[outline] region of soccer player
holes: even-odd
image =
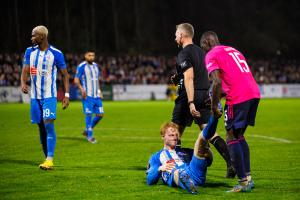
[[[175,40],[179,47],[183,48],[179,53],[177,59],[177,66],[176,64],[177,73],[176,77],[172,77],[173,80],[177,79],[178,87],[178,96],[175,101],[175,105],[173,110],[172,121],[178,125],[179,125],[179,139],[180,139],[186,126],[191,126],[193,120],[198,126],[201,132],[205,126],[210,116],[211,112],[210,99],[208,90],[210,86],[208,78],[208,74],[205,66],[204,59],[205,53],[201,48],[193,43],[194,29],[192,25],[187,23],[183,23],[176,26]],[[215,147],[224,159],[227,165],[227,171],[226,178],[234,178],[235,174],[235,171],[231,163],[230,156],[225,141],[217,133],[209,140]]]
[[[204,138],[208,139],[215,134],[218,118],[212,117],[209,121],[209,123],[199,135],[195,143],[194,149],[176,147],[179,137],[179,126],[172,122],[165,123],[161,126],[160,131],[164,145],[163,149],[150,156],[148,164],[147,175],[147,184],[150,185],[156,184],[161,178],[164,183],[171,187],[179,187],[184,189],[193,194],[198,194],[198,186],[202,186],[205,182],[206,178],[207,167],[212,164],[213,157],[207,142]]]
[[[94,62],[95,56],[95,52],[92,50],[88,50],[85,54],[85,61],[79,64],[74,80],[76,84],[80,90],[82,95],[83,110],[85,114],[85,118],[86,128],[83,133],[84,136],[86,136],[88,142],[95,144],[97,142],[93,135],[93,129],[95,126],[103,117],[104,112],[102,104],[102,100],[103,96],[99,86],[99,81],[100,71],[97,64]],[[94,113],[96,117],[92,118],[92,116]]]
[[[48,29],[44,26],[37,26],[32,31],[32,36],[31,38],[33,46],[27,48],[24,57],[21,79],[21,91],[26,94],[29,92],[29,88],[26,83],[28,79],[28,74],[30,74],[31,82],[30,92],[31,100],[31,107],[30,111],[31,115],[31,122],[38,124],[39,127],[40,139],[46,160],[38,166],[44,170],[48,170],[53,169],[53,159],[56,142],[56,136],[54,128],[54,121],[56,118],[57,96],[56,81],[57,69],[59,69],[63,77],[63,83],[65,91],[65,95],[62,102],[63,109],[67,108],[69,104],[69,76],[67,71],[63,53],[59,50],[55,48],[48,43]]]
[[[238,51],[232,47],[220,45],[217,34],[211,31],[203,33],[200,43],[202,48],[207,52],[205,59],[206,67],[213,81],[212,86],[212,109],[215,116],[218,117],[223,114],[217,109],[217,105],[220,99],[222,89],[226,96],[226,104],[224,110],[225,127],[227,131],[227,143],[233,164],[237,172],[238,180],[239,184],[228,192],[249,192],[255,186],[250,174],[250,157],[249,148],[244,135],[246,129],[248,125],[254,126],[256,113],[260,98],[259,88],[254,79],[247,63],[243,55]]]

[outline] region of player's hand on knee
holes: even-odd
[[[173,169],[175,169],[176,166],[174,160],[172,161],[174,162],[167,162],[161,166],[159,167],[159,171],[163,172],[167,172],[166,171],[171,173]]]

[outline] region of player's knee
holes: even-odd
[[[226,139],[227,141],[231,141],[237,139],[237,138],[234,133],[233,129],[231,129],[227,131],[226,135]]]
[[[44,120],[44,122],[45,126],[47,124],[53,123],[55,121],[52,119],[48,119]]]
[[[216,132],[210,140],[209,138],[209,142],[212,143],[213,143],[214,140],[218,137],[219,137],[219,136]]]
[[[103,118],[104,116],[104,114],[96,114],[97,117],[99,117]]]
[[[207,165],[208,167],[211,166],[211,165],[213,161],[213,154],[210,148],[207,153],[207,157],[206,155],[207,161]]]
[[[233,133],[236,139],[237,138],[238,138],[244,134],[245,130],[245,128],[238,128],[240,129],[235,129],[234,128]]]
[[[205,127],[207,124],[203,124],[199,125],[200,130],[202,131]]]

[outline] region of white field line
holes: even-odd
[[[268,136],[260,135],[251,134],[250,137],[252,136],[253,137],[260,138],[268,140],[272,140],[277,142],[286,143],[292,143],[292,141],[286,139],[273,137]]]
[[[118,131],[122,131],[147,132],[157,132],[159,135],[159,131],[157,130],[151,129],[147,129],[129,128],[97,128],[101,130]],[[282,138],[280,138],[268,136],[261,135],[249,134],[248,137],[262,138],[262,139],[274,141],[282,143],[293,143],[292,141]],[[130,139],[142,140],[153,139],[153,140],[157,139],[157,137],[139,136],[123,136],[123,138]],[[58,128],[56,129],[65,130],[74,130],[78,128],[63,127],[65,128]],[[198,132],[195,130],[185,130],[185,132],[196,133]],[[194,139],[190,139],[186,138],[183,140],[188,141],[194,141]],[[112,135],[106,137],[117,137],[119,138],[121,136],[110,136]],[[102,136],[104,136],[103,134]]]

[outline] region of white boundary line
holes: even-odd
[[[250,137],[252,136],[253,137],[260,138],[268,140],[272,140],[277,142],[288,143],[294,143],[291,141],[286,139],[273,137],[268,136],[260,135],[251,134]]]
[[[145,132],[155,132],[159,133],[159,130],[150,129],[144,128],[146,129],[128,128],[104,128],[100,127],[98,128],[101,132],[101,130],[118,131],[133,131],[138,132],[136,131]],[[274,141],[282,143],[293,143],[292,141],[282,138],[273,137],[269,136],[252,134],[249,134],[248,137],[262,138],[262,139]],[[156,139],[156,137],[150,137],[140,136],[142,137],[136,136],[137,137],[131,136],[124,136],[124,138],[131,139],[143,139],[141,140],[150,139]],[[56,129],[63,130],[74,130],[78,128],[73,128],[65,127],[63,128],[58,128]],[[187,130],[184,132],[188,132],[195,133],[198,131],[194,130]],[[186,138],[183,140],[188,141],[194,141],[191,139]],[[109,137],[115,137],[110,135]],[[119,139],[119,136],[115,136],[118,137]]]

